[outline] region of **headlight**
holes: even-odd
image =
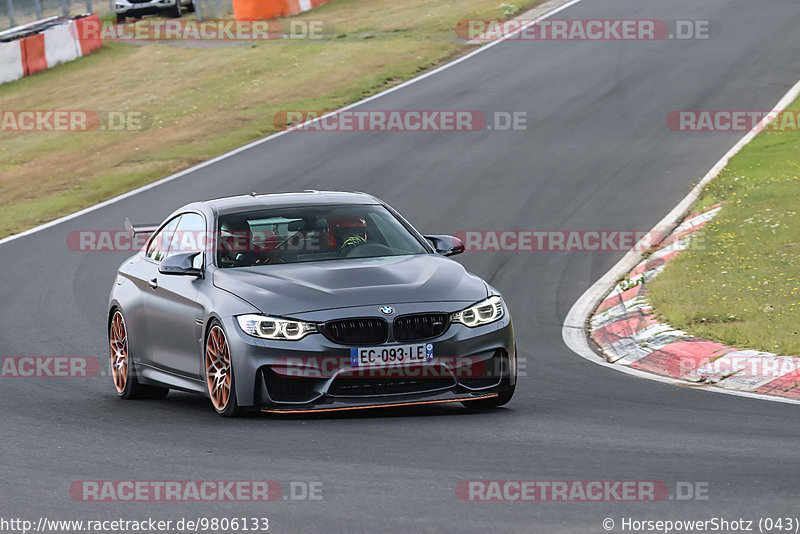
[[[498,296],[493,296],[461,311],[452,314],[451,320],[455,323],[460,323],[470,327],[480,326],[494,322],[502,318],[504,314],[504,309],[502,299]]]
[[[244,332],[252,336],[266,339],[279,340],[299,340],[309,334],[318,332],[315,324],[252,314],[248,315],[237,316],[237,321]]]

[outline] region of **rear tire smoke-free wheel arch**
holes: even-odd
[[[128,333],[127,325],[122,312],[119,308],[113,308],[110,314],[108,331],[109,341],[109,351],[111,375],[117,395],[124,399],[140,399],[147,398],[154,399],[167,397],[170,388],[143,385],[139,383],[135,368],[135,362],[129,350]]]

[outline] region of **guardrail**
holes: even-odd
[[[57,16],[66,17],[95,12],[96,8],[105,9],[104,5],[110,6],[110,3],[96,0],[0,0],[0,28],[13,28],[18,25],[23,25],[28,23],[50,19]]]
[[[113,0],[0,0],[0,29],[7,28],[13,29],[18,26],[60,17],[70,17],[86,13],[97,13],[101,15],[114,13]],[[233,14],[232,0],[194,0],[196,10],[194,15],[198,20],[212,18],[219,19]]]

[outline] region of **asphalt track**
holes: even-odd
[[[267,515],[275,532],[602,532],[602,518],[697,519],[799,515],[798,448],[800,429],[797,406],[708,393],[630,377],[589,363],[568,350],[561,340],[561,324],[571,304],[623,253],[472,253],[461,257],[464,264],[505,293],[514,317],[519,347],[527,369],[508,408],[475,414],[450,406],[319,417],[261,417],[221,421],[204,399],[174,393],[164,401],[123,402],[116,399],[110,379],[1,379],[0,396],[3,459],[0,463],[0,516],[9,517],[164,519]],[[452,233],[468,229],[650,229],[741,135],[676,133],[666,129],[665,115],[679,109],[768,109],[800,78],[800,7],[795,0],[635,0],[585,0],[557,16],[573,18],[707,19],[718,23],[721,35],[709,41],[613,42],[506,42],[442,72],[362,106],[373,109],[458,109],[528,111],[532,119],[529,131],[464,133],[292,133],[104,208],[0,246],[0,355],[87,355],[106,358],[105,305],[113,274],[124,254],[72,252],[64,239],[71,230],[121,228],[125,215],[139,222],[157,221],[186,201],[232,194],[320,188],[369,191],[385,199],[426,233]],[[322,480],[324,500],[311,502],[190,504],[80,503],[69,498],[70,482],[87,479]],[[638,503],[470,503],[457,500],[454,485],[466,479],[583,479],[689,481],[709,482],[709,500]]]

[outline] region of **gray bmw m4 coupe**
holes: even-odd
[[[466,407],[489,408],[508,403],[516,386],[516,348],[510,314],[500,292],[447,257],[465,251],[458,237],[420,234],[392,208],[370,194],[308,191],[297,193],[240,196],[187,204],[157,226],[125,224],[134,237],[139,234],[146,246],[120,266],[110,294],[108,320],[111,372],[117,393],[121,398],[164,397],[171,389],[207,395],[218,414],[232,416],[247,411],[304,413],[461,401]]]

